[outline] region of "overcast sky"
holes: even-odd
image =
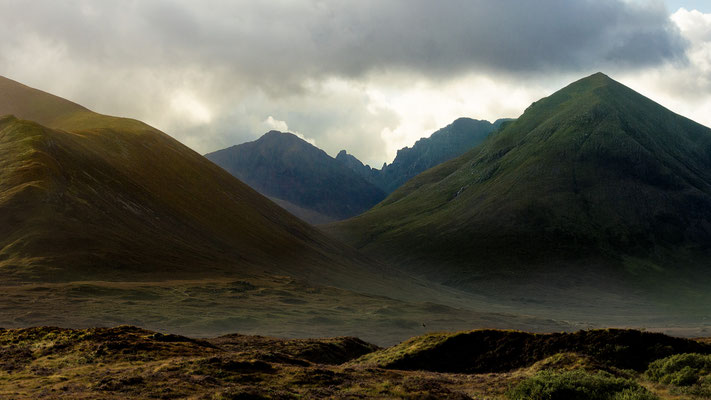
[[[296,132],[334,156],[342,148],[376,167],[392,160],[397,150],[463,116],[490,120],[518,116],[530,103],[586,75],[602,71],[677,112],[711,126],[711,0],[675,0],[411,0],[127,1],[0,0],[0,75],[61,96],[100,112],[140,119],[168,133],[202,154],[257,138],[270,129]]]

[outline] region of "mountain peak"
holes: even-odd
[[[274,130],[270,130],[255,141],[257,143],[262,143],[266,146],[271,146],[277,148],[294,148],[303,149],[303,151],[317,151],[318,149],[300,137],[292,133]]]
[[[61,124],[63,121],[78,114],[87,114],[91,113],[88,109],[70,101],[48,93],[27,86],[8,78],[0,76],[0,110],[5,114],[12,114],[20,119],[31,120],[53,128],[59,127],[64,128]]]
[[[583,82],[588,82],[598,84],[596,85],[605,84],[616,83],[616,81],[605,74],[601,72],[596,72],[596,73],[582,78],[570,84],[573,85]]]
[[[273,140],[281,140],[296,139],[300,139],[295,135],[291,133],[287,132],[284,132],[276,130],[270,130],[261,136],[258,140],[262,140],[266,139]]]
[[[315,149],[318,149],[310,143],[305,140],[301,137],[293,133],[289,132],[284,132],[276,130],[270,130],[270,131],[261,136],[257,141],[259,142],[268,141],[271,143],[277,142],[289,145],[299,145]]]
[[[460,117],[456,119],[450,124],[466,123],[465,122],[479,121],[468,117]]]
[[[330,271],[338,257],[322,233],[300,221],[215,165],[169,136],[141,122],[98,114],[64,99],[3,78],[0,82],[0,181],[0,256],[3,280],[94,280],[139,279],[260,274],[272,270],[279,273],[298,272],[320,265]]]
[[[711,239],[711,164],[711,130],[680,116],[601,73],[596,73],[573,83],[549,96],[536,102],[520,117],[486,140],[477,149],[414,178],[374,209],[341,225],[342,238],[404,265],[432,265],[433,254],[451,259],[452,264],[465,265],[474,269],[492,265],[528,265],[543,261],[577,262],[584,256],[609,261],[635,257],[656,262],[680,248],[693,248],[704,254]],[[423,226],[437,227],[430,236],[421,235]],[[402,215],[425,216],[406,220]]]
[[[528,135],[526,131],[538,127],[537,132],[543,133],[545,127],[551,128],[553,120],[558,126],[562,123],[577,126],[583,121],[599,124],[606,119],[611,123],[617,117],[636,118],[643,120],[657,119],[660,113],[668,114],[669,110],[600,72],[578,80],[557,91],[549,96],[536,101],[529,106],[515,124],[519,126],[518,132]]]
[[[583,79],[593,78],[596,79],[607,79],[612,80],[610,77],[602,72],[597,72]]]
[[[581,92],[592,91],[604,87],[610,87],[614,86],[621,87],[625,86],[601,72],[596,73],[580,79],[563,88],[560,92],[565,92],[573,90],[579,93]]]
[[[280,200],[279,204],[311,223],[327,222],[347,218],[363,212],[384,198],[386,194],[344,165],[341,159],[353,157],[344,153],[340,160],[335,160],[322,150],[296,135],[272,130],[257,140],[207,154],[207,158],[219,165],[261,193],[275,200]]]
[[[17,118],[15,115],[11,114],[2,114],[4,115],[0,115],[0,123],[7,122],[9,122],[17,120]]]

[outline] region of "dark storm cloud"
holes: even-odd
[[[332,154],[343,148],[370,163],[390,162],[394,150],[451,122],[441,116],[447,99],[474,97],[518,104],[516,89],[545,81],[552,89],[597,69],[612,73],[685,61],[685,43],[660,0],[647,0],[326,0],[213,1],[183,0],[0,0],[0,74],[70,99],[100,112],[141,119],[162,129],[202,153],[256,138],[270,128],[265,122],[270,117],[316,141],[317,145]],[[455,90],[474,76],[486,76],[497,83],[484,91],[461,93]],[[461,107],[461,115],[447,115],[447,119],[464,115],[479,118],[510,117],[511,104],[505,104],[485,116]],[[420,89],[429,90],[432,96],[411,96]],[[406,91],[411,98],[398,100]],[[445,86],[453,95],[442,94]]]
[[[683,57],[684,44],[661,2],[631,3],[615,0],[574,1],[562,0],[515,1],[511,0],[480,1],[464,0],[434,1],[427,0],[291,1],[246,2],[195,1],[173,2],[149,1],[4,1],[1,20],[7,37],[31,34],[47,37],[66,46],[72,56],[102,64],[141,65],[195,64],[205,68],[221,68],[275,86],[297,84],[306,78],[317,79],[324,76],[359,77],[368,72],[392,68],[445,76],[474,68],[514,73],[547,70],[567,71],[623,64],[631,66],[649,65]]]

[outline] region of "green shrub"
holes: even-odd
[[[681,393],[705,399],[711,398],[711,355],[705,355],[690,353],[688,354],[679,354],[655,361],[650,364],[646,374],[650,380],[672,386],[672,393]]]
[[[646,373],[650,380],[657,382],[678,386],[690,386],[700,382],[700,378],[711,375],[711,355],[704,355],[692,353],[686,354],[679,354],[655,361],[650,364]]]
[[[614,400],[660,400],[657,396],[651,393],[644,388],[640,387],[637,387],[633,389],[629,388],[615,394],[611,399]]]
[[[546,369],[523,381],[507,393],[508,398],[512,400],[657,400],[658,398],[631,380],[617,377],[605,372],[589,373],[581,370],[554,372]]]

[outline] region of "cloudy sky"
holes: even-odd
[[[202,154],[255,139],[270,129],[294,131],[334,156],[342,148],[373,165],[391,162],[397,150],[462,116],[488,120],[518,116],[530,103],[582,77],[600,70],[681,114],[711,127],[711,1],[705,0],[309,0],[230,1],[88,0],[0,0],[0,75],[64,97],[100,112],[140,119],[168,133]]]

